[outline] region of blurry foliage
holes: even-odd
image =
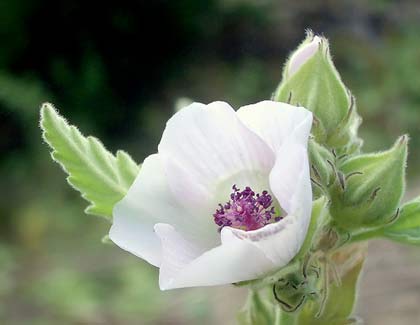
[[[122,1],[97,4],[93,2],[38,0],[25,1],[3,0],[0,4],[0,173],[1,180],[0,211],[0,323],[15,324],[117,323],[124,324],[214,324],[220,308],[209,299],[215,291],[201,289],[162,293],[158,290],[156,270],[128,254],[100,242],[101,236],[108,231],[109,224],[103,220],[82,214],[85,203],[65,182],[65,175],[51,160],[38,128],[38,110],[42,102],[51,101],[72,124],[78,125],[83,133],[97,135],[112,152],[119,148],[129,151],[137,161],[154,152],[166,120],[172,114],[176,100],[183,96],[199,101],[226,100],[236,107],[270,97],[280,79],[281,67],[287,55],[303,38],[305,27],[330,37],[335,61],[345,82],[357,97],[359,110],[365,121],[361,129],[368,150],[380,150],[388,147],[398,135],[407,132],[411,135],[409,173],[415,175],[420,158],[420,34],[419,4],[415,1],[312,1],[236,0]],[[221,299],[223,304],[239,306],[242,299]],[[226,310],[233,322],[236,307]]]
[[[406,132],[411,135],[410,145],[411,149],[409,166],[413,167],[418,164],[420,155],[420,130],[420,52],[414,49],[420,45],[420,35],[417,28],[413,26],[406,26],[397,33],[392,30],[382,42],[371,42],[367,40],[347,39],[346,53],[342,53],[342,43],[338,42],[335,47],[341,51],[337,55],[341,54],[346,65],[345,75],[349,86],[356,95],[364,121],[364,125],[361,130],[367,140],[365,150],[382,149],[384,142],[389,143],[401,133]],[[409,171],[414,174],[420,172],[414,168]]]

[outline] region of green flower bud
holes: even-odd
[[[314,35],[309,31],[305,40],[290,57],[284,68],[282,81],[274,95],[275,100],[303,106],[314,113],[314,121],[313,134],[318,142],[327,144],[332,147],[340,147],[355,142],[359,144],[360,140],[356,139],[357,129],[361,121],[357,114],[354,99],[343,83],[332,61],[329,49],[328,39]]]
[[[315,270],[306,270],[301,273],[299,272],[291,273],[280,279],[274,284],[272,290],[275,301],[277,301],[284,312],[294,312],[303,307],[306,301],[319,299],[319,291],[317,287],[317,282],[320,271],[315,268]]]
[[[339,168],[335,185],[331,189],[331,215],[337,224],[347,230],[363,227],[374,227],[383,225],[392,221],[396,215],[405,189],[405,173],[407,154],[407,148],[408,136],[401,136],[391,149],[387,151],[375,154],[367,154],[348,159]]]
[[[314,197],[317,198],[323,195],[327,189],[327,188],[334,180],[335,175],[334,170],[333,163],[335,158],[331,152],[327,149],[321,145],[317,143],[314,139],[310,139],[308,146],[309,158],[310,162],[311,174],[311,179],[313,186]]]

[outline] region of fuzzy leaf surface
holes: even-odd
[[[388,226],[383,229],[383,236],[396,241],[408,244],[420,245],[420,197],[419,197],[403,205],[401,209],[399,218],[395,222]]]
[[[115,204],[124,197],[139,171],[139,167],[125,151],[118,151],[115,155],[111,154],[97,138],[91,136],[85,137],[80,132],[75,126],[68,124],[66,120],[59,114],[51,104],[45,103],[41,108],[41,116],[40,125],[43,132],[43,139],[52,149],[51,155],[54,161],[60,164],[63,169],[68,175],[67,180],[70,185],[81,193],[82,197],[91,203],[85,210],[86,214],[91,214],[108,218],[112,218],[112,210]]]

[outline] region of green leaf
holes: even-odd
[[[395,222],[388,226],[383,229],[383,236],[396,241],[408,244],[420,245],[420,197],[419,197],[403,205],[403,206],[400,210],[400,216]]]
[[[111,218],[114,205],[123,198],[139,171],[139,167],[128,154],[122,151],[118,151],[116,156],[112,155],[103,145],[98,139],[90,136],[84,137],[75,126],[69,125],[63,117],[61,117],[51,104],[46,103],[42,105],[40,126],[43,131],[43,138],[49,145],[52,149],[51,155],[54,161],[58,162],[68,175],[67,180],[69,184],[81,193],[82,197],[91,203],[85,211],[85,213]]]

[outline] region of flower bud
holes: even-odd
[[[314,36],[310,31],[305,40],[290,57],[284,69],[282,80],[274,96],[275,100],[303,106],[314,113],[314,122],[313,133],[318,142],[327,144],[332,147],[340,147],[353,142],[358,142],[354,136],[354,132],[360,123],[355,107],[353,98],[343,83],[332,61],[329,50],[328,40],[324,37]]]
[[[314,35],[308,35],[308,36],[300,47],[294,52],[290,58],[289,63],[287,64],[285,73],[286,73],[288,77],[296,73],[301,67],[304,64],[312,57],[316,54],[322,42],[322,38],[318,36]],[[312,40],[308,37],[311,36]]]
[[[373,227],[380,226],[392,221],[395,216],[396,216],[400,201],[405,189],[405,173],[407,154],[407,148],[408,136],[401,136],[391,149],[381,153],[360,155],[345,161],[339,168],[337,175],[337,180],[331,191],[331,215],[338,225],[348,230],[363,227]]]
[[[308,143],[308,150],[310,162],[311,175],[311,179],[313,186],[313,193],[316,198],[322,196],[327,189],[328,186],[333,182],[335,174],[333,165],[334,157],[332,153],[327,149],[321,145],[317,143],[313,138]]]
[[[307,300],[312,300],[319,299],[320,295],[317,286],[317,281],[320,271],[308,272],[312,270],[305,270],[301,273],[291,273],[280,279],[274,285],[272,290],[275,301],[280,305],[283,311],[288,312],[294,312],[302,308]]]

